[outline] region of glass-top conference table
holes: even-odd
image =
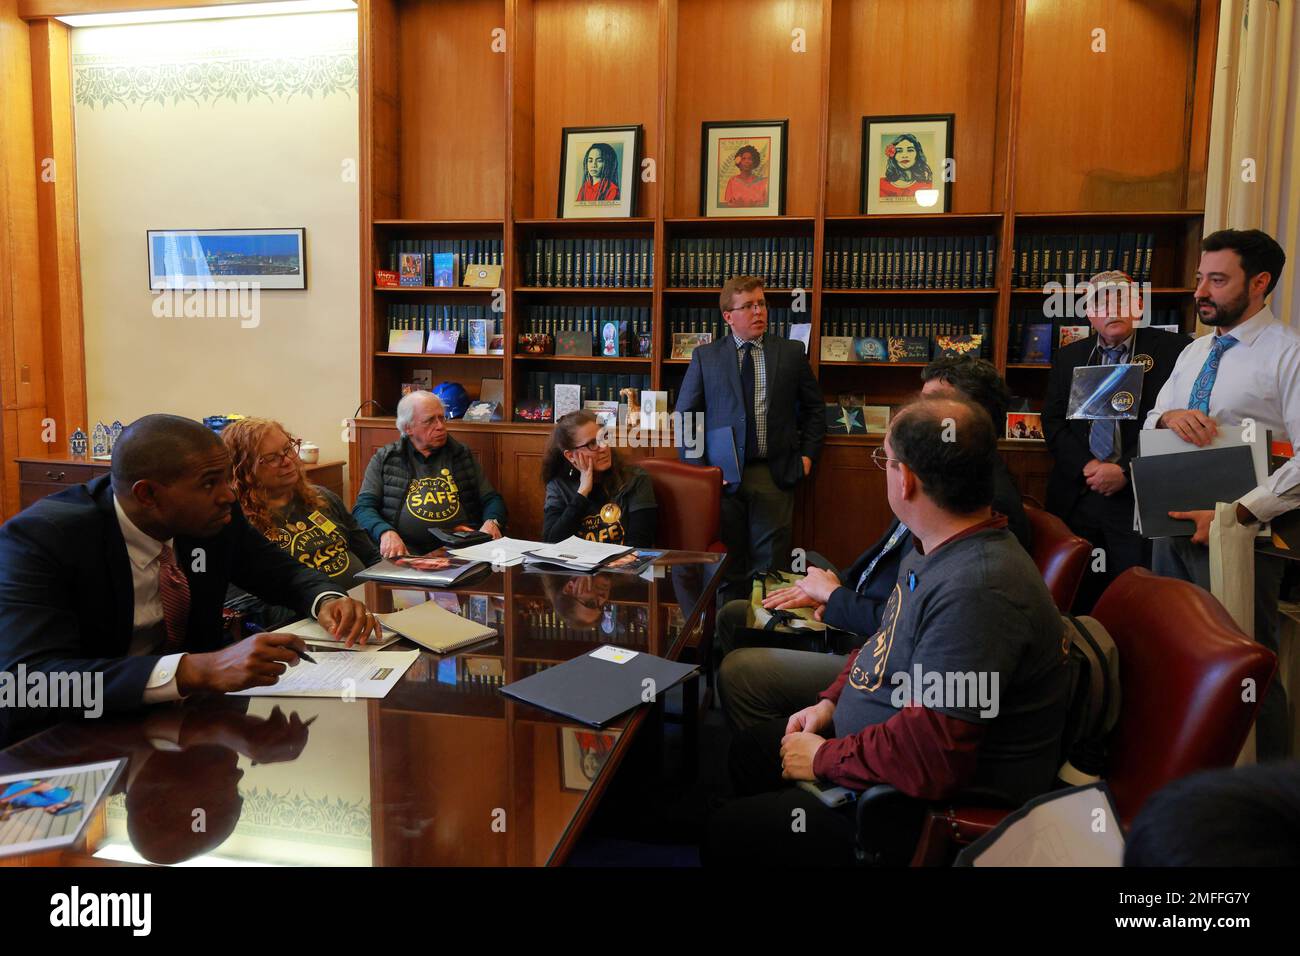
[[[529,572],[519,566],[485,573],[451,589],[420,590],[370,583],[354,592],[379,613],[428,599],[498,629],[497,637],[444,656],[425,651],[383,700],[219,697],[145,709],[133,715],[65,722],[0,752],[0,775],[125,757],[127,765],[89,822],[84,838],[71,848],[6,860],[9,864],[60,865],[151,862],[208,865],[554,865],[564,861],[648,712],[647,704],[599,731],[507,697],[497,688],[609,643],[675,660],[701,631],[721,580],[722,555],[670,551],[640,575],[612,573],[570,576]],[[415,646],[400,640],[390,650],[410,650]]]

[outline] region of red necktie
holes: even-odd
[[[165,638],[164,653],[172,653],[179,651],[184,641],[190,606],[190,591],[187,579],[177,564],[171,547],[164,543],[159,558],[159,593],[164,612]]]

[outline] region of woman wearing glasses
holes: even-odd
[[[354,574],[380,560],[379,550],[367,534],[358,527],[349,510],[333,492],[307,482],[299,455],[301,440],[289,435],[280,423],[259,417],[232,421],[221,434],[232,460],[233,482],[240,506],[249,523],[292,557],[330,577],[343,592],[355,585]],[[264,628],[277,627],[299,616],[288,608],[270,607],[232,588],[225,606],[241,611]]]
[[[653,546],[657,507],[650,478],[641,468],[624,463],[615,450],[600,440],[601,427],[593,413],[583,410],[563,415],[556,424],[543,460],[543,479],[546,483],[543,538],[548,543],[561,541],[573,535],[589,540],[635,547]]]

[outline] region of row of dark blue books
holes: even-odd
[[[720,288],[728,278],[738,275],[760,276],[773,288],[810,288],[812,284],[813,237],[711,238],[677,238],[669,241],[669,286],[676,288]]]
[[[991,359],[993,312],[992,308],[964,309],[924,308],[873,308],[836,308],[827,310],[822,320],[822,336],[864,338],[914,337],[932,340],[938,335],[982,335],[978,353],[982,358]]]
[[[525,286],[548,288],[648,288],[652,286],[654,265],[653,240],[649,238],[569,239],[546,238],[529,240],[524,258]]]
[[[1050,282],[1068,283],[1070,276],[1077,285],[1102,271],[1120,270],[1139,282],[1150,282],[1155,239],[1154,233],[1125,232],[1108,234],[1033,234],[1017,236],[1013,269],[1013,287],[1037,289]]]
[[[402,239],[389,241],[387,245],[388,270],[400,273],[400,254],[411,253],[423,255],[424,285],[431,287],[437,284],[458,285],[458,278],[449,283],[436,283],[434,274],[435,268],[435,255],[450,254],[457,257],[454,261],[461,271],[470,265],[503,265],[503,242],[499,239]]]
[[[475,305],[443,305],[391,303],[387,311],[387,327],[389,331],[399,330],[403,331],[418,330],[422,331],[449,330],[461,331],[466,337],[469,320],[487,320],[493,323],[491,327],[493,334],[500,334],[502,330],[502,315],[487,306]]]
[[[718,308],[680,307],[669,310],[669,334],[711,334],[714,341],[731,333]],[[806,312],[795,313],[792,309],[784,307],[768,308],[768,334],[784,338],[789,336],[792,326],[811,323],[811,316]]]
[[[981,236],[930,236],[828,237],[824,254],[824,289],[989,289],[995,285],[997,239],[992,235]]]

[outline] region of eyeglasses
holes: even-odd
[[[262,456],[257,459],[258,466],[279,465],[286,459],[298,458],[302,443],[302,439],[293,439],[279,452]]]
[[[572,451],[586,450],[593,453],[599,450],[603,445],[599,436],[586,443],[569,449]]]
[[[900,459],[889,457],[883,445],[873,449],[871,453],[871,458],[874,464],[882,471],[886,471],[888,462],[896,462],[901,463]]]
[[[753,312],[761,310],[766,310],[767,306],[765,300],[761,299],[754,302],[744,304],[733,307],[727,311],[736,312]]]

